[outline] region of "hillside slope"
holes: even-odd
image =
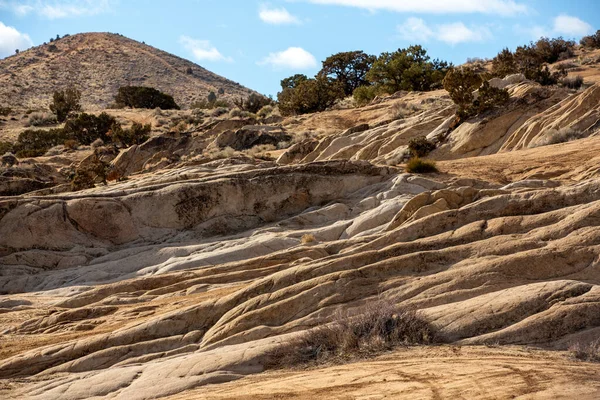
[[[45,109],[54,91],[73,84],[82,91],[82,102],[85,108],[100,109],[109,105],[120,86],[129,85],[141,85],[153,87],[172,95],[180,106],[188,107],[195,98],[205,98],[210,91],[225,90],[223,97],[230,98],[249,95],[252,91],[234,82],[213,73],[194,63],[147,45],[116,34],[106,33],[83,33],[65,37],[48,44],[35,47],[16,55],[0,60],[0,105],[9,106],[13,108]],[[188,68],[192,68],[192,74],[188,74]]]

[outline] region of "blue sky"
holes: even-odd
[[[276,95],[281,79],[296,73],[315,74],[326,57],[339,51],[362,50],[372,54],[395,50],[416,43],[424,45],[431,56],[461,64],[469,57],[491,57],[504,47],[513,48],[543,35],[552,37],[559,36],[576,39],[600,29],[600,0],[273,0],[267,1],[237,0],[0,0],[0,58],[12,54],[16,48],[24,49],[41,43],[58,34],[102,31],[119,33],[191,60],[210,70],[265,94]]]

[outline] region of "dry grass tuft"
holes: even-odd
[[[338,313],[332,323],[312,329],[305,335],[280,348],[268,357],[267,368],[284,368],[295,367],[310,364],[341,363],[360,358],[372,357],[399,346],[426,344],[430,344],[440,340],[436,336],[434,330],[428,322],[418,316],[414,310],[402,308],[386,302],[378,301],[356,309],[351,313]]]
[[[314,235],[312,234],[304,234],[301,238],[301,243],[304,244],[308,244],[316,242],[316,239]]]
[[[425,160],[415,157],[407,162],[405,170],[409,173],[432,173],[439,172],[437,168],[434,161]]]

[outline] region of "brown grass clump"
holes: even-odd
[[[437,168],[434,161],[425,160],[415,157],[408,161],[405,168],[406,172],[411,173],[432,173],[439,172]]]
[[[372,357],[399,346],[426,344],[430,344],[439,340],[430,324],[418,316],[414,310],[401,308],[387,302],[379,301],[358,308],[352,313],[338,313],[332,323],[314,328],[304,335],[275,351],[268,359],[267,367],[274,368],[287,368],[310,364],[341,363],[360,358]]]
[[[574,358],[584,361],[593,362],[600,362],[600,339],[599,339],[588,344],[574,343],[569,349]]]
[[[307,244],[314,243],[316,240],[315,236],[312,234],[304,234],[301,238],[301,243],[303,244]]]

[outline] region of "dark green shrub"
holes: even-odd
[[[13,110],[9,107],[0,107],[0,116],[9,116],[12,112]]]
[[[64,122],[67,118],[70,112],[75,112],[81,110],[80,100],[81,96],[81,92],[74,88],[68,88],[65,90],[59,91],[55,91],[53,95],[53,101],[48,108],[56,115],[58,122]]]
[[[302,80],[296,83],[295,87],[284,88],[278,95],[279,109],[282,115],[304,114],[323,111],[334,104],[337,100],[344,97],[344,91],[340,84],[329,79],[321,77],[316,77],[318,78]]]
[[[348,52],[341,52],[328,57],[323,63],[322,69],[317,75],[330,78],[340,83],[346,96],[350,96],[359,87],[369,85],[366,76],[377,58],[376,56],[366,54],[362,51],[352,51]]]
[[[417,157],[414,157],[407,162],[405,170],[409,173],[432,173],[439,172],[437,168],[434,161],[424,160]]]
[[[29,129],[20,133],[16,143],[14,144],[13,149],[19,158],[28,157],[37,157],[43,155],[52,147],[63,144],[66,140],[73,138],[61,129],[42,130],[36,129]]]
[[[148,140],[151,129],[151,124],[144,125],[137,123],[133,123],[132,127],[128,129],[123,129],[119,124],[113,125],[112,130],[111,138],[113,142],[117,142],[121,143],[124,147],[128,147],[136,144],[140,144]]]
[[[175,102],[172,96],[165,94],[154,88],[138,86],[126,86],[120,88],[115,98],[115,106],[118,108],[123,108],[127,107],[134,108],[143,108],[150,109],[159,108],[164,110],[173,109],[181,109]]]
[[[411,153],[413,157],[423,157],[427,155],[435,149],[435,144],[426,139],[423,135],[412,139],[409,141],[408,148]]]
[[[580,40],[580,44],[584,47],[591,49],[596,49],[600,48],[600,30],[599,30],[594,34],[589,36],[585,36]]]
[[[76,139],[80,144],[88,145],[97,139],[100,139],[106,142],[110,141],[108,134],[113,128],[117,129],[118,124],[115,118],[104,112],[97,116],[90,114],[82,113],[70,119],[65,123],[64,130],[69,137]]]

